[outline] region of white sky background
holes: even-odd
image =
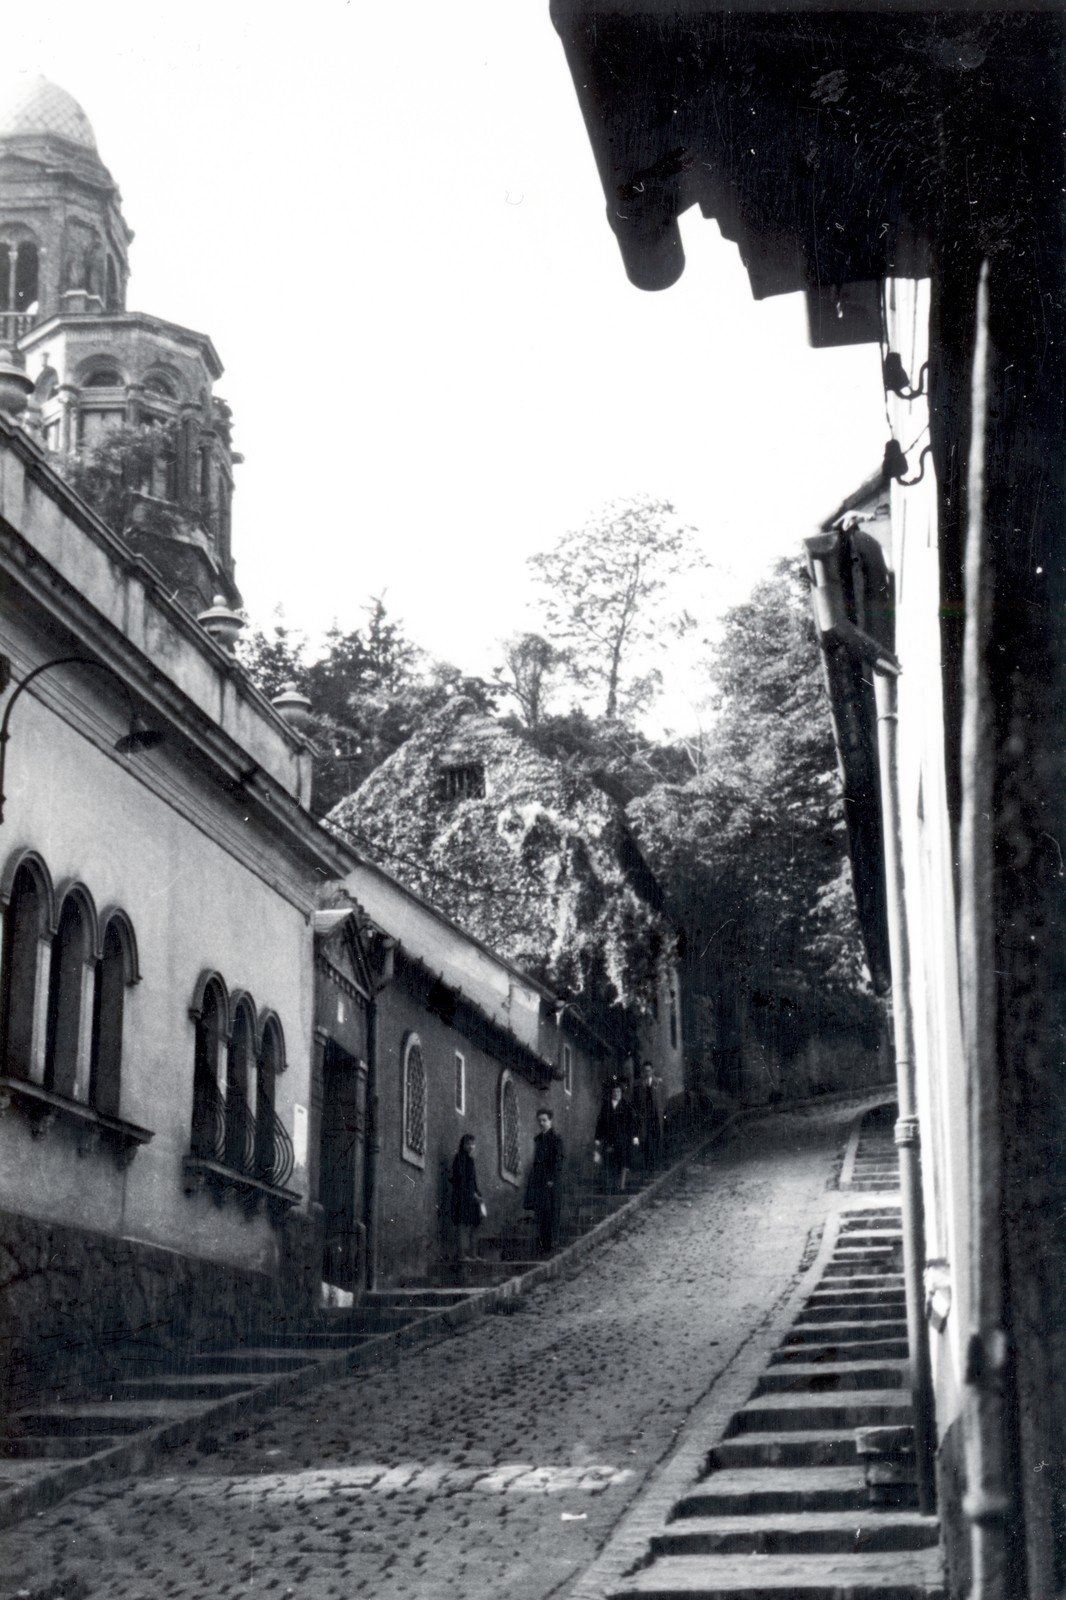
[[[279,600],[290,624],[311,632],[360,625],[367,596],[381,592],[418,644],[471,672],[490,673],[501,635],[536,624],[524,561],[613,497],[643,493],[669,499],[699,532],[713,568],[682,597],[701,622],[700,634],[880,463],[886,427],[876,346],[811,351],[800,295],[754,303],[736,249],[694,210],[681,219],[688,267],[672,290],[650,295],[630,286],[604,212],[604,198],[547,0],[310,1],[269,7],[246,0],[187,0],[180,8],[120,0],[0,2],[4,69],[46,73],[85,107],[135,233],[129,304],[210,334],[227,369],[216,389],[233,405],[238,466],[233,528],[239,581],[252,617],[267,624]],[[696,645],[666,658],[668,690],[655,721],[686,729],[706,688]]]

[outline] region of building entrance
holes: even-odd
[[[366,1273],[365,1159],[367,1067],[331,1039],[325,1044],[323,1060],[323,1100],[320,1155],[320,1196],[324,1214],[323,1281],[345,1290],[358,1291],[365,1287]]]

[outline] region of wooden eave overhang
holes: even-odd
[[[1032,173],[1041,170],[1020,143],[1004,147],[1004,130],[1017,130],[1019,106],[1057,92],[1064,13],[1052,0],[992,5],[965,0],[879,0],[860,6],[824,0],[552,0],[551,15],[563,43],[626,270],[638,287],[660,290],[675,282],[685,265],[677,217],[695,204],[739,247],[756,298],[804,289],[812,298],[812,339],[819,344],[879,337],[875,297],[840,294],[843,285],[874,285],[886,276],[928,273],[930,249],[960,188],[974,199],[963,223],[1009,230]],[[1033,145],[1054,132],[1035,128],[1025,135]]]

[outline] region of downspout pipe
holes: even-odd
[[[924,1301],[925,1234],[909,949],[906,906],[898,768],[898,676],[884,661],[874,663],[874,673],[883,828],[886,902],[892,982],[892,1000],[898,1112],[895,1133],[900,1169],[904,1275],[919,1507],[926,1515],[935,1509],[935,1430],[928,1330]]]
[[[1008,1568],[1007,1521],[1013,1504],[1008,1485],[1006,1376],[1008,1344],[1004,1323],[1003,1159],[1001,1146],[992,836],[994,719],[985,659],[991,625],[986,522],[986,440],[990,424],[989,267],[985,260],[979,274],[972,380],[971,438],[968,468],[968,512],[965,557],[964,703],[962,737],[963,801],[960,834],[960,967],[965,1050],[970,1088],[971,1228],[971,1298],[973,1321],[965,1362],[967,1487],[963,1508],[971,1523],[972,1600],[1009,1600],[1012,1592]]]
[[[872,671],[876,703],[886,911],[888,928],[898,1113],[894,1139],[899,1150],[904,1276],[919,1508],[927,1514],[935,1510],[935,1425],[928,1331],[924,1301],[925,1234],[909,949],[907,926],[898,763],[898,678],[902,669],[892,650],[849,620],[843,590],[833,567],[833,554],[822,540],[808,541],[813,579],[812,599],[816,624],[825,650],[844,650],[862,660]]]

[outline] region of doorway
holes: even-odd
[[[365,1160],[367,1067],[332,1040],[326,1042],[323,1058],[323,1101],[320,1154],[320,1199],[323,1209],[324,1234],[322,1280],[341,1289],[358,1293],[366,1286]]]

